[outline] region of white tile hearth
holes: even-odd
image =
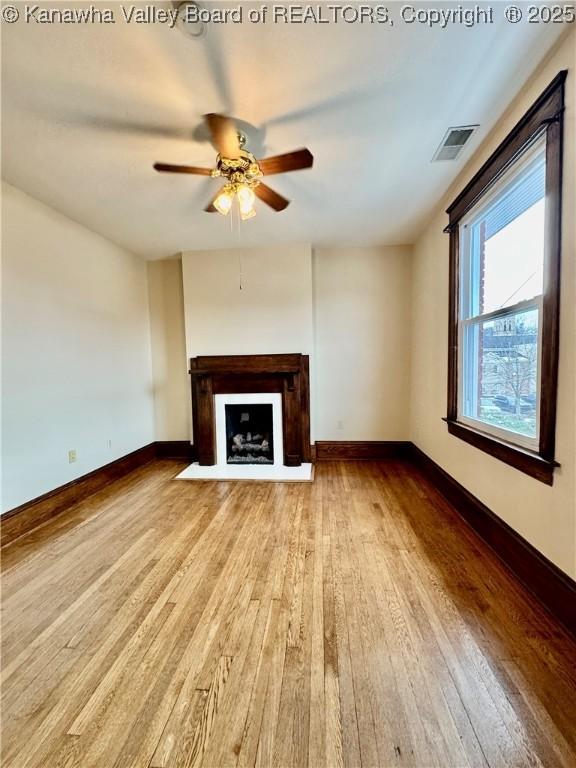
[[[309,463],[304,463],[299,466],[291,467],[280,465],[264,465],[252,464],[244,465],[232,464],[204,466],[194,463],[181,472],[176,479],[195,480],[239,480],[285,482],[310,482],[313,478],[313,465]]]

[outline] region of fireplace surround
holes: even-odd
[[[310,406],[309,383],[309,359],[307,355],[295,354],[212,356],[201,356],[190,359],[194,440],[199,466],[210,466],[216,464],[216,434],[215,395],[251,393],[280,393],[282,403],[283,464],[293,467],[310,462]]]

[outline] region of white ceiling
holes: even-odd
[[[469,29],[459,25],[442,30],[396,22],[394,28],[364,25],[213,25],[203,41],[195,41],[161,24],[150,26],[123,23],[119,3],[100,3],[116,10],[116,25],[2,24],[2,122],[3,178],[100,234],[148,258],[161,258],[185,250],[298,242],[328,245],[410,243],[442,194],[561,32],[557,25],[508,24],[496,5],[496,23]],[[225,218],[201,211],[219,182],[209,178],[158,174],[151,168],[154,161],[213,166],[214,148],[197,133],[203,113],[225,112],[250,123],[251,147],[260,157],[308,146],[315,156],[314,169],[270,178],[269,184],[294,202],[284,213],[274,213],[259,203],[257,217],[233,229]],[[449,125],[482,124],[459,161],[433,164],[429,161]],[[401,4],[390,4],[396,18]]]

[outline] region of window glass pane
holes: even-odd
[[[463,317],[472,317],[515,305],[520,302],[540,295],[543,291],[544,232],[545,214],[545,148],[542,143],[531,150],[522,167],[509,172],[509,177],[502,180],[491,201],[465,225],[468,231],[463,239],[464,255]]]
[[[514,313],[488,321],[472,323],[464,327],[462,342],[462,356],[464,379],[462,411],[464,415],[502,429],[536,439],[538,432],[538,309],[527,311]]]
[[[485,265],[483,287],[483,312],[488,313],[540,295],[543,289],[544,228],[544,215],[545,211],[544,198],[540,200],[485,242]]]

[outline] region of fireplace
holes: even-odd
[[[273,404],[234,404],[230,403],[225,405],[226,441],[226,463],[231,464],[274,464],[273,425]]]
[[[279,393],[264,393],[242,393],[218,394],[214,396],[215,434],[216,453],[214,466],[222,468],[235,467],[240,474],[254,475],[250,467],[278,468],[283,466],[282,398]]]
[[[215,399],[217,395],[251,393],[279,394],[281,399],[283,438],[281,452],[286,466],[297,466],[304,462],[310,462],[309,372],[308,356],[297,354],[221,356],[191,358],[191,363],[194,446],[199,464],[208,466],[216,463]]]
[[[181,476],[193,479],[221,478],[226,479],[311,479],[310,448],[309,379],[308,357],[300,354],[275,355],[221,356],[192,358],[190,362],[193,420],[194,446],[197,462]]]

